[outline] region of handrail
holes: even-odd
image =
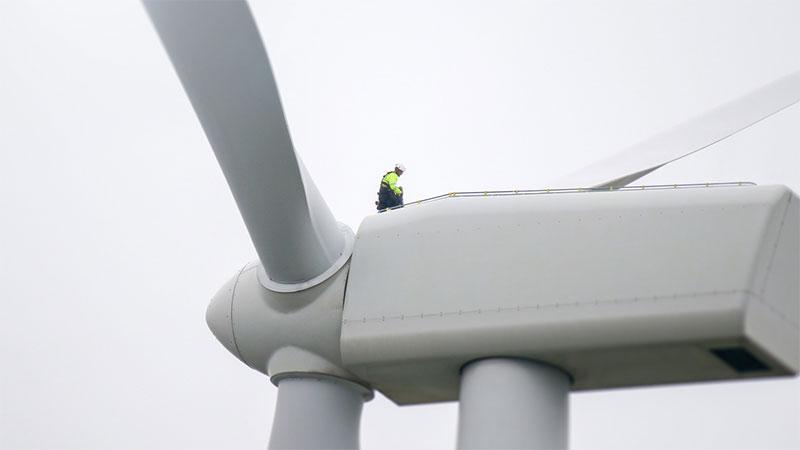
[[[661,190],[668,189],[700,188],[719,187],[753,186],[757,183],[739,181],[737,182],[695,183],[627,186],[616,188],[611,187],[607,188],[567,188],[551,189],[517,190],[479,191],[470,191],[452,192],[435,196],[380,210],[377,212],[383,212],[391,210],[400,209],[407,206],[423,204],[443,199],[455,197],[487,197],[504,196],[527,195],[541,195],[571,193],[606,192],[613,191]]]

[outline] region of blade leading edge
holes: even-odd
[[[304,283],[326,272],[346,255],[346,236],[353,233],[339,226],[295,153],[269,60],[254,19],[246,0],[199,1],[195,0],[144,0],[144,4],[205,132],[230,187],[261,261],[270,280],[280,284],[295,285]]]
[[[679,125],[588,166],[555,182],[552,187],[620,188],[672,162],[706,148],[747,128],[800,101],[800,72],[794,72],[733,101],[729,102]]]

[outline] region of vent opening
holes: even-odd
[[[746,373],[769,370],[769,367],[759,360],[744,348],[738,347],[732,347],[732,348],[710,349],[711,352],[739,373]]]

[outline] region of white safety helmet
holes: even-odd
[[[404,172],[406,171],[406,167],[401,163],[396,163],[395,166],[395,168],[400,170]]]

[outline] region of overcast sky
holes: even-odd
[[[244,366],[215,340],[203,321],[208,300],[255,252],[206,139],[140,3],[132,0],[1,0],[0,9],[0,276],[2,291],[0,333],[0,447],[4,449],[140,449],[263,448],[267,441],[277,391],[264,376]],[[336,217],[356,230],[362,218],[371,213],[379,179],[397,160],[409,167],[401,182],[410,199],[461,190],[542,188],[547,182],[800,67],[800,3],[796,0],[639,1],[271,0],[254,2],[253,9],[272,60],[296,147]],[[793,379],[577,393],[570,396],[572,449],[800,448],[800,381]],[[800,192],[800,105],[730,139],[643,179],[647,184],[739,180],[785,184]],[[453,448],[456,430],[456,404],[399,408],[380,395],[364,407],[361,444],[367,449]]]

